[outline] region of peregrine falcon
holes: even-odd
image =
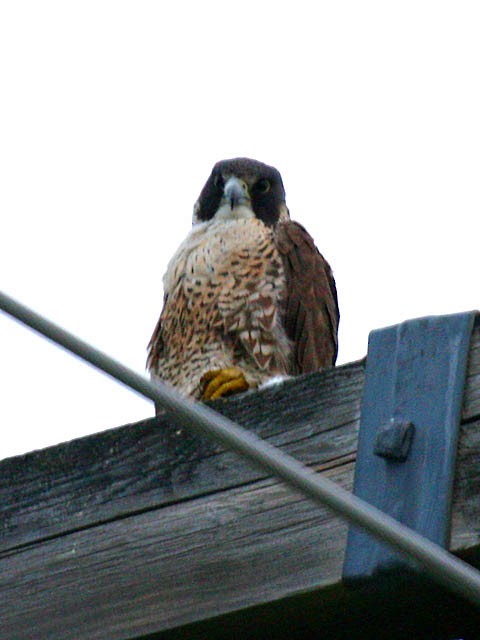
[[[274,168],[252,159],[236,158],[217,162],[194,207],[192,229],[169,262],[163,281],[164,289],[163,309],[149,344],[147,367],[153,379],[159,379],[174,386],[183,394],[197,399],[210,400],[258,386],[273,377],[310,373],[335,364],[339,315],[336,288],[331,269],[304,227],[290,219],[281,174]]]

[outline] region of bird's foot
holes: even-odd
[[[207,371],[201,378],[201,384],[204,390],[202,396],[203,401],[212,400],[235,393],[248,390],[249,385],[242,370],[236,367],[221,369]]]

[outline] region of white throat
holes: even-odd
[[[213,220],[216,221],[224,220],[222,221],[235,220],[250,219],[255,217],[255,215],[251,208],[247,205],[242,204],[233,208],[231,208],[229,204],[222,204],[219,208],[215,214]]]

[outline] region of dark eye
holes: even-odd
[[[269,192],[271,187],[271,182],[267,179],[259,179],[255,184],[255,188],[258,193],[265,194]]]
[[[223,190],[224,186],[224,181],[222,176],[219,172],[219,174],[216,174],[213,180],[215,187],[219,190]]]

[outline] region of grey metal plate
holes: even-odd
[[[370,333],[354,486],[354,493],[444,548],[448,544],[451,500],[464,385],[471,334],[475,312],[421,318]],[[344,567],[344,580],[351,581],[366,578],[388,569],[405,567],[408,563],[387,547],[356,527],[350,527]],[[401,461],[393,456],[379,455],[384,447],[389,447],[396,441],[388,431],[392,425],[407,425],[411,423],[414,427],[413,437],[406,461]]]

